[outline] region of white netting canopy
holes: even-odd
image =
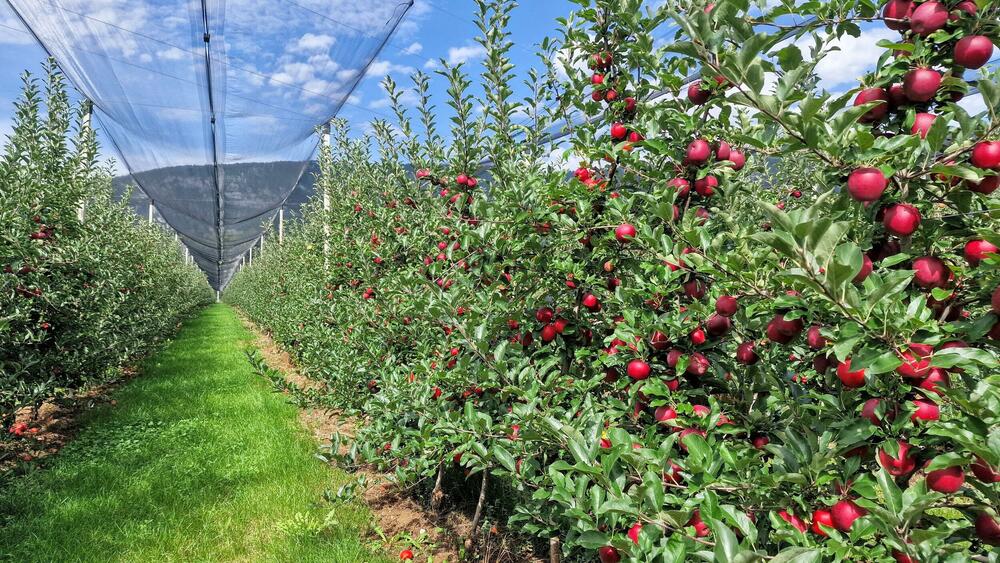
[[[175,229],[215,288],[224,287],[297,183],[316,148],[315,128],[337,114],[408,10],[413,0],[130,0],[6,0],[82,94],[94,103],[96,117],[116,147],[134,181],[152,201],[166,222]]]

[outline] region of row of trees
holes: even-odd
[[[4,438],[23,437],[32,429],[13,426],[14,411],[76,390],[85,385],[110,379],[123,363],[155,347],[174,332],[179,322],[213,297],[203,273],[184,262],[179,245],[159,227],[139,223],[124,197],[120,203],[112,198],[111,173],[96,166],[97,146],[92,129],[84,126],[84,109],[70,104],[63,78],[50,62],[44,82],[25,74],[23,93],[15,108],[14,128],[0,156],[0,419]]]
[[[992,3],[829,0],[808,3],[670,2],[651,10],[637,0],[583,0],[556,36],[541,45],[548,72],[527,74],[531,98],[514,101],[506,24],[513,2],[479,0],[479,20],[485,56],[481,98],[461,68],[445,66],[453,141],[445,148],[423,74],[415,75],[416,115],[400,103],[400,89],[386,79],[397,123],[373,122],[375,146],[349,138],[345,123],[336,123],[333,147],[323,151],[318,187],[332,195],[328,213],[316,202],[296,230],[236,277],[226,296],[277,337],[324,388],[307,396],[363,420],[343,461],[392,469],[401,481],[430,489],[433,504],[467,490],[516,529],[545,542],[557,536],[565,556],[604,561],[769,560],[938,561],[994,560],[1000,532],[997,516],[1000,457],[998,348],[1000,211],[996,199],[1000,94],[980,52],[997,40],[998,7]],[[874,23],[901,32],[871,55],[874,68],[850,93],[834,96],[819,88],[815,68],[840,39]],[[546,165],[545,132],[568,116],[580,116],[566,141],[576,173]],[[976,87],[987,109],[972,116],[955,103]]]

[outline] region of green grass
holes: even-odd
[[[370,523],[370,512],[353,504],[322,505],[321,493],[348,481],[349,477],[315,459],[316,445],[297,420],[297,411],[252,372],[243,351],[252,338],[229,307],[216,304],[188,323],[169,346],[145,363],[142,375],[115,393],[118,407],[102,406],[84,415],[82,432],[60,454],[53,456],[49,467],[12,480],[0,493],[0,558],[15,561],[295,561],[358,562],[383,561],[383,557],[370,551],[360,536]]]

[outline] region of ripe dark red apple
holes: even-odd
[[[921,4],[916,7],[910,17],[910,30],[923,37],[926,37],[939,29],[943,28],[948,21],[949,13],[948,9],[941,3],[932,0]]]
[[[913,261],[912,267],[914,271],[914,281],[921,287],[925,289],[942,288],[946,287],[951,273],[950,269],[941,259],[931,256],[924,256],[918,258]]]
[[[756,449],[762,450],[770,441],[768,436],[764,435],[756,435],[751,438],[751,445]]]
[[[908,99],[914,102],[927,102],[934,98],[940,86],[942,79],[942,75],[938,72],[928,68],[920,67],[909,71],[904,77],[903,86],[903,90]]]
[[[992,310],[995,314],[1000,315],[1000,285],[994,291],[991,298],[991,306]]]
[[[937,116],[933,114],[921,112],[916,114],[914,118],[914,122],[911,128],[911,134],[917,134],[922,138],[926,138]]]
[[[725,141],[718,141],[714,149],[715,155],[716,160],[721,161],[728,160],[731,153],[731,146]]]
[[[940,416],[940,411],[938,405],[932,401],[927,399],[916,399],[911,402],[915,410],[911,417],[911,421],[915,423],[922,421],[926,421],[930,422],[939,420]]]
[[[896,84],[892,84],[887,91],[890,103],[890,108],[895,111],[909,104],[909,101],[905,94],[902,84],[898,83]]]
[[[987,176],[978,182],[967,180],[966,185],[970,191],[972,191],[987,195],[992,194],[1000,185],[1000,175],[990,175],[992,176]]]
[[[700,516],[700,511],[696,508],[687,524],[687,526],[695,528],[695,535],[698,537],[704,537],[710,535],[711,531],[709,527],[703,521]]]
[[[860,91],[857,95],[853,103],[854,106],[859,106],[873,102],[879,102],[860,117],[859,122],[864,123],[871,123],[879,121],[887,115],[889,108],[889,99],[888,94],[884,88],[868,88]]]
[[[971,266],[975,267],[990,254],[996,254],[1000,253],[1000,248],[984,240],[978,239],[967,242],[964,248],[964,256]]]
[[[844,499],[837,502],[830,510],[833,527],[841,532],[848,532],[851,528],[855,520],[867,514],[867,510],[859,506],[851,499]]]
[[[707,198],[712,196],[719,184],[718,180],[714,175],[709,175],[696,180],[695,187],[696,192],[701,196]]]
[[[662,406],[655,409],[654,414],[654,418],[658,423],[662,423],[667,421],[677,419],[677,414],[676,410],[672,407],[666,406]]]
[[[908,349],[901,352],[900,357],[902,363],[896,370],[898,374],[905,378],[917,379],[925,377],[929,373],[933,348],[927,345],[914,343],[910,343]]]
[[[817,325],[813,325],[807,330],[806,342],[809,347],[814,350],[819,350],[826,346],[827,340],[821,335],[821,327]]]
[[[818,509],[813,512],[812,518],[813,522],[811,528],[814,533],[824,537],[828,536],[828,533],[822,527],[834,528],[831,511],[824,509]]]
[[[804,324],[801,318],[789,320],[785,318],[783,314],[777,313],[769,323],[767,329],[768,338],[776,342],[783,344],[787,344],[800,334],[804,327]]]
[[[852,388],[857,388],[865,385],[865,369],[851,371],[851,358],[847,357],[844,361],[839,363],[837,367],[837,376],[845,387]]]
[[[888,232],[897,236],[903,237],[911,235],[920,226],[921,216],[917,208],[909,204],[902,203],[890,206],[885,212],[883,219],[883,225]]]
[[[685,197],[689,194],[691,187],[689,181],[683,178],[674,178],[668,183],[668,187],[673,188],[676,192],[675,198],[679,199]]]
[[[717,338],[726,334],[730,331],[732,324],[729,317],[718,314],[711,315],[706,323],[708,334],[713,337]]]
[[[635,359],[628,363],[627,370],[627,374],[634,380],[643,380],[649,377],[651,370],[649,364],[642,360]]]
[[[922,389],[941,395],[943,393],[938,387],[943,387],[947,388],[951,386],[949,374],[946,370],[939,368],[931,368],[927,376],[920,382],[919,387]]]
[[[690,164],[695,165],[701,165],[706,163],[711,156],[711,148],[708,142],[703,139],[696,139],[690,143],[687,149],[685,161]]]
[[[614,140],[624,140],[628,132],[626,127],[621,123],[617,122],[612,125],[610,132],[611,136]]]
[[[971,153],[970,161],[975,167],[987,169],[1000,170],[1000,141],[980,141],[974,145]]]
[[[886,421],[891,422],[895,417],[895,408],[887,409],[885,413],[884,418],[880,418],[877,413],[877,410],[882,400],[878,398],[873,398],[868,400],[862,405],[861,416],[876,426],[881,426]]]
[[[729,295],[722,295],[716,300],[715,309],[716,313],[725,317],[732,317],[737,311],[739,306],[737,298]]]
[[[592,311],[596,311],[600,310],[601,306],[598,299],[595,295],[587,293],[583,298],[582,301],[583,306]]]
[[[552,321],[554,315],[554,311],[548,307],[543,307],[536,310],[535,316],[537,321],[541,323],[548,323]]]
[[[636,229],[632,224],[625,223],[618,226],[615,230],[615,238],[621,243],[629,242],[634,239],[637,233]]]
[[[637,522],[632,525],[626,535],[634,542],[632,543],[638,544],[639,540],[639,535],[642,529],[642,523]]]
[[[592,85],[602,85],[604,82],[604,76],[601,74],[594,74],[592,77],[591,81]]]
[[[598,549],[598,555],[601,563],[620,563],[621,559],[619,552],[614,546],[603,546]]]
[[[690,102],[696,105],[702,105],[708,102],[712,93],[710,89],[703,89],[703,81],[699,80],[689,85],[687,92],[687,96]]]
[[[759,359],[754,349],[756,345],[751,341],[741,343],[737,348],[736,355],[736,360],[743,365],[754,365]]]
[[[701,345],[705,343],[707,338],[705,331],[700,327],[698,327],[689,334],[689,338],[692,344],[696,346]]]
[[[994,546],[1000,546],[1000,523],[992,516],[986,512],[980,512],[976,518],[974,527],[976,534],[980,540],[987,544]]]
[[[1000,471],[997,471],[992,467],[982,458],[977,456],[975,461],[970,466],[973,474],[977,479],[985,483],[993,483],[1000,482]]]
[[[956,64],[969,69],[978,69],[988,62],[992,54],[994,47],[993,43],[988,37],[980,35],[971,35],[961,38],[956,44],[954,50],[954,60]]]
[[[926,478],[927,484],[930,489],[941,493],[950,494],[958,491],[964,483],[965,475],[961,466],[954,466],[929,472]]]
[[[703,298],[707,289],[706,284],[701,280],[697,278],[692,278],[686,282],[682,286],[686,295],[693,300],[699,300]]]
[[[902,441],[898,441],[898,454],[894,457],[883,448],[878,451],[878,460],[881,466],[885,468],[887,472],[894,476],[902,476],[910,473],[915,469],[916,463],[916,457],[910,453],[910,444]]]
[[[862,268],[853,280],[853,283],[858,284],[863,282],[873,271],[873,264],[872,260],[867,253],[862,253]]]
[[[883,7],[882,16],[888,29],[899,31],[905,30],[909,28],[909,19],[915,9],[911,0],[891,0]]]
[[[690,375],[701,377],[706,374],[710,366],[710,362],[708,358],[702,354],[695,351],[690,357],[686,372]]]
[[[656,330],[650,338],[650,342],[651,346],[654,350],[660,351],[664,350],[669,347],[670,342],[666,334]]]
[[[848,191],[853,199],[863,202],[870,202],[878,200],[882,195],[888,185],[888,180],[879,168],[864,167],[856,169],[849,175],[847,183],[848,187]]]
[[[808,529],[806,522],[789,511],[782,509],[777,512],[778,516],[793,527],[803,533],[805,533]]]
[[[732,168],[734,171],[738,171],[742,169],[745,165],[746,161],[746,157],[742,151],[737,149],[731,149],[728,161],[732,163]]]
[[[555,326],[551,324],[546,324],[541,330],[541,335],[542,341],[546,343],[550,342],[555,339],[558,333]]]

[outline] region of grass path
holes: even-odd
[[[143,375],[116,392],[117,407],[102,406],[84,415],[82,433],[51,461],[50,467],[19,478],[0,492],[0,561],[184,561],[269,561],[379,562],[383,558],[368,551],[359,537],[371,516],[362,506],[319,506],[322,492],[346,481],[347,477],[314,458],[315,444],[298,422],[296,409],[271,391],[267,383],[253,374],[242,350],[252,339],[231,308],[216,304],[188,323],[168,347],[145,363]],[[333,519],[323,526],[328,513]]]

